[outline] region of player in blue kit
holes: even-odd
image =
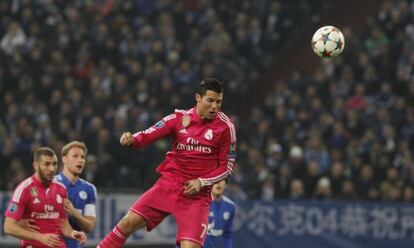
[[[77,141],[73,141],[63,146],[61,153],[63,165],[63,170],[56,176],[56,180],[62,183],[66,186],[68,193],[68,200],[65,200],[64,205],[69,217],[69,222],[74,230],[81,230],[87,233],[92,231],[95,225],[96,217],[96,206],[97,192],[95,186],[80,177],[85,167],[87,151],[86,145],[82,142]],[[65,242],[68,248],[78,248],[82,246],[74,239],[66,238]]]
[[[209,220],[207,236],[204,244],[204,248],[233,248],[232,233],[233,222],[235,214],[235,203],[225,196],[223,195],[226,188],[227,182],[226,180],[222,180],[213,186],[212,193],[213,201],[210,206]]]

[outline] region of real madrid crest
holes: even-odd
[[[188,125],[189,127],[190,121],[190,116],[186,115],[185,114],[182,118],[182,125],[185,129]]]
[[[36,197],[38,194],[37,188],[33,187],[31,187],[30,190],[31,195],[34,197]]]
[[[205,134],[205,139],[210,140],[213,138],[213,133],[212,129],[208,129]]]

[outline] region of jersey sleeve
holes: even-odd
[[[84,207],[84,215],[87,216],[91,216],[96,217],[96,208],[97,192],[96,188],[94,185],[90,184],[88,188],[89,188],[88,197],[87,201]]]
[[[234,124],[229,121],[225,124],[229,126],[224,130],[220,144],[221,144],[218,155],[219,163],[218,167],[214,170],[205,176],[200,178],[203,186],[209,185],[213,185],[221,180],[226,178],[232,174],[235,165],[236,157],[236,133],[235,129]]]
[[[175,129],[177,117],[177,114],[172,114],[165,117],[149,128],[143,131],[136,132],[133,136],[135,141],[134,146],[135,147],[142,147],[146,145],[150,144],[157,140],[172,134]]]
[[[231,209],[229,218],[226,222],[223,228],[223,247],[226,248],[231,248],[233,247],[232,234],[233,226],[233,222],[235,214],[235,209],[234,205]]]
[[[15,190],[13,194],[12,198],[9,203],[8,207],[5,213],[5,216],[13,219],[17,221],[19,221],[22,217],[26,208],[28,202],[27,189],[28,188],[23,188],[20,184]]]
[[[62,187],[60,187],[59,193],[62,197],[64,199],[68,199],[68,195],[66,187],[65,188],[62,184]],[[68,215],[66,211],[64,209],[63,204],[61,208],[59,208],[59,215],[60,215],[62,219],[68,219]]]

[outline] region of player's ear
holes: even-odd
[[[201,102],[201,98],[202,98],[200,94],[198,92],[197,94],[196,92],[195,97],[197,103],[200,102]]]
[[[62,156],[62,162],[64,165],[67,161],[67,160],[66,156]]]

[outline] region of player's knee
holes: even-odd
[[[140,216],[130,212],[128,212],[120,221],[118,224],[118,226],[124,233],[124,234],[128,236],[135,231],[145,226],[146,224],[145,220]]]
[[[128,235],[134,232],[135,226],[133,223],[133,220],[132,222],[127,214],[126,216],[122,218],[118,224],[118,227],[123,231],[125,235]]]

